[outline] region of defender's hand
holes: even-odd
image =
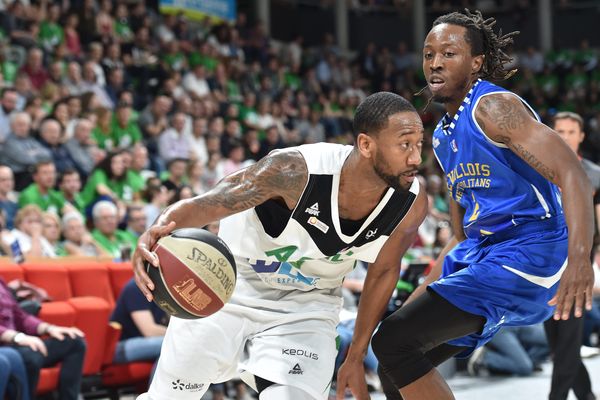
[[[571,256],[568,261],[568,265],[562,275],[557,293],[548,303],[551,306],[557,305],[553,316],[555,320],[568,320],[574,304],[574,315],[578,318],[582,316],[584,305],[587,310],[591,310],[592,306],[592,293],[594,278],[593,270],[589,258],[585,258],[571,259]]]
[[[367,387],[364,368],[362,360],[352,360],[346,359],[338,371],[337,378],[336,400],[343,400],[345,397],[345,393],[346,387],[348,387],[357,400],[369,400],[370,398]]]
[[[159,260],[155,253],[151,250],[160,238],[168,235],[176,226],[175,222],[171,222],[165,226],[152,226],[140,236],[137,246],[132,258],[132,262],[135,278],[135,282],[148,301],[152,301],[153,297],[151,290],[154,290],[154,284],[146,273],[144,263],[148,262],[155,267],[159,267]]]

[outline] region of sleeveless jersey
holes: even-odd
[[[374,262],[386,241],[411,208],[419,191],[418,180],[414,181],[409,191],[397,191],[389,187],[379,203],[364,221],[355,224],[360,226],[354,234],[348,235],[342,232],[338,209],[338,193],[342,166],[354,147],[325,143],[297,146],[287,150],[300,152],[306,163],[308,171],[307,183],[295,208],[291,211],[280,203],[270,200],[256,207],[221,220],[219,235],[227,244],[235,256],[248,260],[241,265],[249,265],[265,284],[276,289],[309,291],[315,289],[332,289],[340,287],[345,275],[354,268],[356,260]],[[240,271],[240,276],[247,276],[248,271]]]
[[[479,238],[528,221],[545,219],[563,214],[559,189],[540,174],[506,146],[487,137],[476,121],[474,113],[481,98],[487,95],[498,93],[507,93],[517,95],[487,81],[478,80],[468,93],[453,119],[447,113],[438,124],[434,132],[432,142],[435,154],[446,176],[447,185],[452,197],[466,210],[463,225],[468,238]],[[523,99],[517,96],[533,114],[539,121],[539,117]]]

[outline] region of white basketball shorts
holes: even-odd
[[[317,399],[327,399],[334,370],[334,361],[337,353],[336,342],[339,307],[339,300],[327,296],[327,300],[321,303],[322,296],[308,292],[284,295],[277,301],[273,300],[268,288],[262,287],[257,291],[258,281],[251,284],[242,278],[231,301],[221,310],[207,318],[195,320],[171,319],[162,347],[160,359],[148,393],[151,400],[199,399],[211,383],[218,383],[240,376],[251,386],[255,388],[254,375],[275,383],[298,387]],[[245,300],[245,294],[249,294],[249,288],[262,299],[255,298]],[[244,304],[254,304],[252,308]]]

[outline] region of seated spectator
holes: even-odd
[[[518,327],[507,326],[501,329],[488,344],[475,350],[469,361],[468,370],[471,375],[477,376],[488,371],[490,372],[522,376],[529,376],[535,371],[540,369],[540,364],[547,359],[550,350],[547,342],[543,324]]]
[[[15,190],[20,191],[31,183],[31,178],[29,168],[41,161],[53,159],[51,153],[35,139],[30,136],[31,118],[27,113],[21,112],[16,112],[11,117],[11,133],[2,147],[0,153],[0,157],[3,161],[13,172],[15,176]]]
[[[47,240],[52,247],[55,253],[58,254],[57,250],[59,246],[61,234],[61,225],[59,217],[53,213],[45,212],[42,217],[42,222],[43,228],[42,233],[43,237]]]
[[[199,160],[195,160],[188,163],[187,174],[188,181],[190,186],[192,190],[195,195],[199,195],[207,192],[211,188],[206,187],[203,180],[204,172],[204,163]]]
[[[21,208],[17,213],[15,219],[15,227],[11,232],[11,237],[8,238],[10,245],[15,239],[18,243],[21,251],[24,257],[57,257],[53,247],[43,235],[43,212],[36,204],[30,204]]]
[[[144,207],[144,212],[146,216],[146,230],[150,227],[158,217],[162,211],[168,204],[169,193],[165,186],[164,187],[158,178],[154,178],[149,180],[143,196],[145,202],[147,203]]]
[[[12,88],[5,88],[2,92],[2,96],[0,102],[0,143],[4,143],[11,131],[10,122],[11,115],[15,112],[17,104],[18,96],[17,92]],[[5,71],[3,70],[3,76]],[[6,79],[6,76],[3,77]]]
[[[39,130],[40,142],[43,146],[47,148],[51,154],[56,170],[60,173],[68,169],[72,169],[76,166],[67,149],[62,142],[63,130],[59,122],[56,120],[49,118],[42,122]]]
[[[117,149],[125,149],[129,148],[134,144],[142,140],[141,132],[136,122],[131,119],[132,112],[131,105],[125,102],[119,102],[117,106],[112,125],[111,136],[112,134],[113,142]]]
[[[11,292],[2,279],[0,279],[0,302],[2,313],[0,320],[0,343],[9,344],[20,353],[25,365],[28,379],[29,393],[36,393],[41,368],[53,366],[60,364],[58,395],[61,400],[77,400],[79,396],[86,345],[83,338],[84,334],[77,327],[67,327],[52,325],[24,312],[13,297]],[[42,339],[38,336],[48,335],[48,338]]]
[[[175,204],[177,202],[181,200],[193,198],[195,195],[190,185],[183,185],[176,190],[174,195],[170,201],[169,205]]]
[[[85,256],[97,257],[110,256],[110,254],[101,247],[94,239],[85,226],[83,216],[79,213],[74,211],[64,215],[62,219],[64,241],[60,244],[58,251],[58,255],[62,256],[66,255]]]
[[[112,134],[112,128],[113,114],[110,109],[101,107],[96,110],[96,125],[92,131],[92,136],[99,148],[109,152],[114,150],[118,147]]]
[[[185,159],[176,158],[171,160],[167,165],[167,169],[168,173],[166,178],[161,182],[167,189],[170,193],[170,198],[172,198],[179,187],[183,186],[185,182],[186,175],[187,160]]]
[[[91,136],[93,125],[90,120],[83,118],[76,121],[73,136],[64,144],[75,165],[75,167],[81,176],[81,177],[86,178],[90,175],[95,165],[105,156],[105,152],[98,148]]]
[[[0,209],[0,256],[8,256],[12,255],[10,247],[12,240],[14,240],[9,229],[7,229],[5,221],[6,221],[4,209]]]
[[[234,139],[232,139],[229,144],[229,150],[228,157],[221,160],[217,167],[217,181],[253,163],[253,161],[244,159],[245,156],[244,147],[241,141]]]
[[[36,164],[33,171],[33,178],[34,182],[22,191],[19,197],[19,206],[22,207],[29,204],[36,204],[41,210],[51,212],[56,214],[63,213],[74,210],[74,207],[67,203],[59,191],[54,189],[56,181],[56,170],[52,161],[43,161]]]
[[[125,285],[120,294],[110,320],[120,324],[122,328],[121,336],[116,348],[113,363],[125,363],[137,361],[156,361],[159,357],[162,343],[168,321],[168,315],[153,302],[148,302],[136,285],[133,278]]]
[[[40,90],[44,85],[48,79],[48,74],[43,64],[43,53],[41,49],[33,47],[29,51],[27,57],[26,62],[21,68],[21,72],[28,76],[32,86],[36,91]]]
[[[126,218],[127,222],[127,228],[125,232],[130,236],[130,241],[136,245],[139,237],[146,229],[147,219],[144,210],[143,204],[130,204],[127,209],[127,214]]]
[[[167,163],[174,159],[188,159],[192,156],[191,145],[188,135],[185,134],[185,114],[181,112],[176,112],[171,119],[171,126],[162,133],[159,138],[159,155]]]
[[[0,349],[0,399],[8,398],[10,400],[30,400],[27,375],[24,363],[22,358],[18,351],[10,347],[1,346]]]
[[[79,173],[74,169],[67,169],[59,176],[58,185],[60,194],[64,199],[66,203],[70,204],[72,207],[83,214],[85,210],[85,205],[81,196],[81,181]]]
[[[81,194],[81,196],[88,212],[90,207],[97,201],[102,199],[106,200],[109,199],[117,204],[120,208],[120,212],[124,213],[123,202],[129,202],[133,200],[134,192],[131,182],[129,180],[122,152],[116,152],[108,155],[97,167],[87,181]]]
[[[207,119],[204,117],[198,117],[193,120],[191,133],[187,133],[188,139],[190,143],[191,158],[199,160],[205,165],[208,160],[208,152],[206,146],[206,142],[205,137],[208,133],[207,124]]]
[[[14,197],[13,188],[14,190],[14,179],[12,170],[8,166],[0,165],[0,210],[3,210],[5,214],[5,225],[8,229],[12,229],[14,218],[18,210],[18,206],[12,197]]]
[[[92,232],[92,236],[99,245],[115,259],[121,259],[123,252],[131,251],[135,247],[137,243],[132,241],[130,236],[124,231],[117,229],[118,223],[118,211],[116,205],[109,201],[103,200],[96,203],[93,208],[92,213],[94,228]]]
[[[128,179],[132,186],[133,192],[141,192],[146,186],[146,181],[148,178],[156,176],[156,172],[147,169],[149,162],[147,147],[142,142],[138,142],[130,149],[131,159],[131,163],[128,172]]]

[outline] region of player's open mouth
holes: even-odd
[[[430,77],[428,84],[431,91],[434,92],[439,90],[445,85],[445,81],[441,77],[435,76],[434,77]]]
[[[417,171],[412,171],[414,172],[405,173],[401,174],[402,178],[409,182],[412,182],[416,177],[418,173]]]

